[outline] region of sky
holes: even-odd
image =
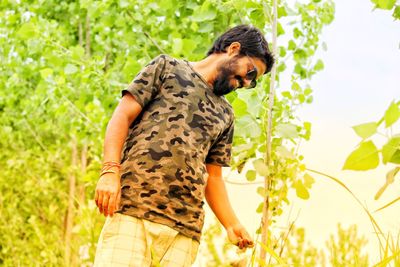
[[[379,120],[393,99],[400,100],[400,21],[394,21],[389,11],[373,10],[373,4],[367,0],[337,0],[336,5],[335,20],[323,30],[321,39],[327,43],[328,51],[319,51],[319,55],[323,60],[326,67],[323,71],[315,75],[310,83],[314,91],[314,102],[302,108],[299,113],[299,117],[312,123],[312,135],[310,141],[302,144],[299,152],[305,156],[305,162],[308,168],[318,170],[336,177],[346,184],[365,205],[372,211],[400,196],[400,180],[399,176],[388,188],[378,201],[374,200],[374,196],[385,181],[385,174],[391,167],[387,165],[371,171],[363,172],[341,170],[346,158],[357,146],[360,140],[351,127],[358,124]],[[370,256],[371,262],[376,263],[379,259],[379,247],[369,219],[363,210],[347,191],[329,179],[314,174],[315,183],[310,191],[310,200],[304,200],[291,196],[291,205],[286,207],[285,211],[272,230],[276,233],[294,220],[297,227],[305,227],[306,238],[314,247],[323,248],[330,235],[336,233],[338,222],[345,228],[357,224],[359,236],[364,235],[369,241],[365,250]],[[257,185],[240,185],[226,184],[231,203],[239,219],[250,233],[254,233],[260,222],[260,215],[254,212],[262,198],[255,193]],[[389,231],[396,236],[400,233],[400,201],[385,210],[373,214],[385,233]],[[213,221],[213,214],[207,206],[205,228]],[[245,177],[233,176],[228,179],[245,181]],[[205,266],[198,257],[195,266]],[[384,138],[373,140],[382,146]],[[224,174],[230,173],[224,169]]]

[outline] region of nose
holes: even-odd
[[[252,80],[243,79],[243,86],[246,87],[246,88],[251,86]]]

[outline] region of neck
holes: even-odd
[[[211,87],[212,87],[215,79],[217,75],[217,67],[222,59],[221,55],[213,54],[200,61],[195,62],[191,62],[193,69],[200,74]]]

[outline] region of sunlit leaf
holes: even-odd
[[[398,105],[394,102],[392,102],[389,107],[386,111],[384,117],[386,128],[389,127],[397,121],[400,117],[400,109]]]
[[[256,171],[259,175],[264,177],[268,176],[269,172],[268,168],[264,162],[264,160],[262,159],[257,159],[253,161],[253,165]]]
[[[377,8],[389,10],[393,8],[396,2],[396,0],[372,0],[373,4],[374,2]]]
[[[400,136],[397,136],[392,138],[383,146],[382,151],[382,162],[385,164],[389,162],[390,162],[397,163],[393,161],[396,160],[393,158],[396,152],[396,151],[400,151]]]
[[[37,31],[35,25],[31,22],[23,24],[17,32],[17,36],[24,40],[31,39],[31,38],[35,38],[37,35]]]
[[[324,64],[322,60],[320,58],[316,63],[314,67],[315,72],[316,71],[320,71],[324,69]]]
[[[296,190],[296,195],[300,198],[305,200],[309,198],[309,193],[307,189],[304,185],[299,179],[294,185],[294,186]]]
[[[352,127],[358,136],[359,136],[364,139],[368,138],[376,133],[378,126],[376,122],[372,122],[370,123],[366,123],[358,125]]]
[[[276,133],[279,137],[291,139],[289,138],[296,138],[298,137],[297,126],[289,123],[283,123],[285,124],[280,124],[276,126]]]
[[[40,70],[41,77],[44,79],[45,79],[49,76],[53,74],[53,70],[49,68],[45,68],[45,69]]]
[[[78,69],[75,65],[71,64],[67,64],[65,68],[64,69],[65,74],[72,74],[77,72],[78,70]]]
[[[349,155],[343,167],[344,170],[367,170],[376,168],[379,164],[379,157],[377,148],[371,140],[366,142],[362,142],[360,146]]]
[[[252,170],[248,170],[246,173],[246,177],[248,181],[254,181],[256,178],[256,171]]]
[[[315,180],[310,174],[306,173],[304,175],[304,183],[305,187],[310,188],[311,188],[312,184],[316,183],[315,182]]]

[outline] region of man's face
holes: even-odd
[[[256,58],[251,58],[247,56],[237,55],[221,63],[217,68],[217,76],[213,84],[214,89],[214,93],[219,96],[227,94],[234,90],[238,88],[245,87],[249,87],[252,81],[249,77],[254,77],[253,80],[258,79],[264,72],[266,67],[264,63],[260,59]],[[256,70],[257,74],[251,75],[252,71]]]

